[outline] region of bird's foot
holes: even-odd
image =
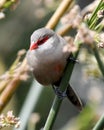
[[[62,92],[59,87],[53,86],[53,89],[55,93],[58,97],[58,98],[62,100],[63,98],[67,97],[66,91]]]
[[[77,61],[76,58],[72,57],[74,56],[72,55],[68,57],[67,61],[69,61],[70,63],[70,61],[74,63],[79,63],[78,59]]]
[[[72,61],[74,63],[78,63],[80,62],[73,57],[69,57],[68,60],[68,61]]]

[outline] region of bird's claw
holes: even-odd
[[[63,98],[67,97],[66,90],[63,92],[61,91],[59,87],[53,86],[53,89],[58,98],[62,100]]]
[[[71,56],[68,60],[72,61],[74,63],[79,63],[79,61],[72,57]]]
[[[79,63],[79,62],[76,58],[75,59],[71,53],[70,55],[67,60],[67,61],[75,63]]]

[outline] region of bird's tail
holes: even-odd
[[[69,83],[66,91],[67,97],[71,102],[74,106],[75,106],[80,110],[82,110],[83,106],[83,105],[80,99],[75,91],[71,86]]]

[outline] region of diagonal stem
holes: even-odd
[[[92,130],[103,130],[104,126],[104,116],[103,114],[95,126]]]
[[[51,130],[56,119],[60,106],[62,102],[62,100],[60,100],[56,95],[52,106],[49,114],[46,122],[43,130]],[[61,81],[60,86],[59,86],[62,91],[65,91],[69,81],[71,77],[72,72],[74,67],[74,63],[71,62],[69,63],[68,64],[63,77]],[[77,56],[79,51],[75,54],[75,59]]]
[[[104,66],[101,60],[100,56],[96,47],[96,45],[94,45],[93,50],[94,55],[96,59],[100,70],[103,76],[104,76]]]
[[[57,24],[58,23],[60,19],[63,15],[65,12],[69,7],[72,3],[74,1],[70,0],[63,0],[60,5],[57,9],[54,14],[49,21],[46,26],[46,28],[54,29]]]

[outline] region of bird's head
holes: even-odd
[[[33,34],[31,35],[31,39],[30,43],[31,41],[30,46],[30,50],[35,50],[39,48],[41,46],[45,44],[49,41],[50,38],[54,37],[55,33],[51,30],[46,28],[43,28],[39,29],[33,32]]]

